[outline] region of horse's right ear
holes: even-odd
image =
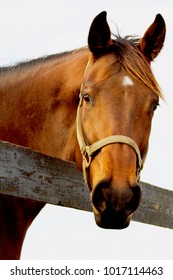
[[[92,23],[89,31],[88,40],[88,44],[89,48],[95,58],[101,55],[107,50],[110,44],[111,40],[111,33],[106,19],[107,13],[104,11],[95,17]]]

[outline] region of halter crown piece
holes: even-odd
[[[81,116],[82,107],[83,99],[82,94],[78,95],[80,99],[77,111],[76,124],[76,128],[77,138],[80,149],[83,159],[83,174],[85,182],[89,190],[91,191],[91,187],[89,177],[89,168],[92,160],[96,151],[101,150],[104,146],[117,143],[124,144],[128,145],[129,146],[133,149],[136,154],[137,158],[137,166],[136,173],[138,181],[139,181],[140,176],[140,172],[142,169],[144,161],[141,157],[140,151],[137,144],[136,143],[133,139],[124,135],[115,135],[109,136],[98,141],[88,146],[85,141],[84,138],[82,129]],[[89,60],[88,62],[85,70],[84,77],[89,64]],[[83,83],[81,86],[80,94],[82,92],[83,87]]]

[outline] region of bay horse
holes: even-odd
[[[122,229],[128,226],[132,215],[140,203],[141,191],[139,184],[139,177],[147,152],[153,114],[157,107],[162,96],[159,86],[150,68],[150,63],[159,53],[163,46],[166,29],[164,20],[159,13],[141,39],[130,37],[111,36],[110,30],[106,17],[106,12],[101,12],[93,21],[90,28],[88,38],[88,46],[71,51],[17,64],[10,67],[1,67],[0,72],[0,139],[39,151],[47,155],[76,162],[79,169],[84,172],[85,180],[91,195],[91,203],[97,225],[103,228],[116,229]],[[0,259],[19,259],[26,231],[45,204],[40,202],[3,195],[0,195]]]

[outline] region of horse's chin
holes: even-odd
[[[128,227],[130,223],[131,215],[127,217],[121,216],[120,217],[116,214],[112,215],[108,213],[104,213],[104,212],[100,214],[98,214],[94,213],[96,224],[100,227],[106,229],[124,229]]]

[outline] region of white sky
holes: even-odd
[[[167,35],[164,49],[152,66],[157,79],[162,87],[167,103],[162,102],[155,115],[150,140],[150,147],[141,180],[173,190],[173,165],[172,161],[173,155],[173,106],[172,73],[173,51],[173,18],[172,14],[173,8],[173,2],[169,0],[147,0],[143,1],[135,0],[126,1],[122,0],[91,0],[84,1],[78,0],[69,1],[49,0],[0,0],[0,65],[9,64],[26,59],[33,58],[48,54],[74,49],[86,45],[89,26],[94,17],[100,12],[104,10],[108,11],[108,18],[112,31],[116,32],[117,24],[121,35],[142,35],[154,19],[157,13],[161,13],[167,23]],[[65,208],[47,205],[34,222],[28,232],[25,241],[22,253],[22,259],[173,259],[173,231],[143,224],[132,222],[126,230],[102,230],[95,225],[94,218],[91,213]]]

